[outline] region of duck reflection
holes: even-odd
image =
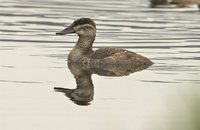
[[[54,90],[58,92],[62,92],[63,93],[72,100],[75,104],[80,105],[89,105],[92,100],[93,100],[94,92],[94,86],[92,80],[92,74],[96,74],[102,76],[107,76],[116,77],[125,76],[135,72],[143,70],[147,68],[152,65],[152,63],[146,64],[148,63],[142,64],[144,65],[139,64],[125,65],[90,65],[79,63],[68,63],[68,67],[73,75],[76,81],[77,87],[74,89],[63,88],[55,87]]]

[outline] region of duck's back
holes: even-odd
[[[123,48],[101,48],[96,50],[95,50],[93,54],[92,53],[91,58],[96,59],[101,59],[111,56],[115,55],[116,53],[120,53],[126,50],[122,49]]]
[[[99,49],[95,51],[94,52],[91,57],[91,59],[95,59],[101,64],[124,64],[135,65],[133,66],[138,65],[138,66],[146,64],[147,65],[151,65],[154,63],[152,62],[147,58],[133,52],[120,48],[101,48],[103,49]]]

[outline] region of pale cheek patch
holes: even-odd
[[[85,25],[80,25],[74,28],[75,29],[77,34],[82,35],[95,35],[96,34],[96,30],[95,29],[92,25],[87,24]]]

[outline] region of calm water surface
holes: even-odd
[[[199,130],[198,119],[199,110],[200,64],[200,14],[195,7],[180,9],[149,9],[147,0],[85,0],[87,1],[78,0],[0,0],[0,73],[0,129],[5,130],[53,130],[57,129],[62,130],[67,129],[80,130],[186,130]],[[54,91],[53,87],[71,88],[76,88],[75,80],[67,65],[67,55],[74,45],[78,38],[76,35],[60,36],[55,36],[55,32],[60,30],[71,23],[76,19],[81,17],[89,17],[95,19],[97,26],[97,36],[94,44],[94,48],[107,47],[121,47],[143,55],[151,59],[155,64],[147,69],[139,72],[133,73],[128,76],[118,77],[111,77],[101,76],[93,74],[92,79],[94,86],[94,99],[89,106],[79,106],[60,93]]]

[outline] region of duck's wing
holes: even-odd
[[[119,53],[125,51],[124,49],[120,48],[101,48],[96,50],[95,50],[91,57],[91,58],[96,59],[101,59],[111,56],[116,55],[114,54]]]
[[[128,75],[131,73],[132,73],[143,70],[147,68],[153,64],[154,63],[147,58],[138,54],[128,51],[124,50],[120,52],[117,52],[109,56],[105,57],[101,59],[85,59],[85,62],[82,63],[86,63],[87,67],[85,68],[89,68],[91,71],[91,73],[94,73],[99,75],[108,76],[123,76]]]
[[[144,64],[151,65],[153,64],[149,59],[143,56],[127,50],[120,48],[103,48],[99,49],[95,51],[94,52],[91,57],[91,59],[96,59],[95,61],[97,62],[98,59],[98,63],[103,64],[128,64],[132,65],[131,64],[135,66],[135,65],[139,65],[139,66]]]
[[[130,51],[124,50],[120,52],[117,52],[114,54],[110,56],[106,57],[101,60],[102,63],[115,64],[124,64],[128,65],[127,64],[132,66],[136,66],[149,65],[149,66],[153,64],[153,62],[152,62],[147,58],[143,56]]]

